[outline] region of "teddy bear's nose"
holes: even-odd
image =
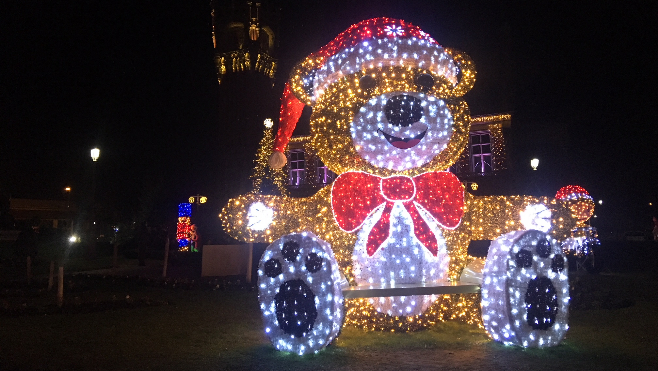
[[[385,115],[390,124],[404,127],[409,126],[416,122],[420,121],[423,115],[423,111],[421,105],[422,101],[414,96],[402,94],[389,98],[385,106]]]

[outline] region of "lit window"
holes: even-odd
[[[304,184],[305,174],[305,162],[304,151],[300,149],[301,150],[291,150],[289,154],[290,158],[289,165],[290,163],[290,185],[299,185]]]
[[[480,131],[478,132],[471,132],[470,137],[471,171],[475,173],[482,173],[480,174],[488,173],[493,171],[492,160],[491,139],[491,135],[489,131]]]
[[[326,165],[322,161],[318,159],[316,163],[316,182],[319,184],[329,184],[335,179],[336,175],[335,173],[328,169]]]

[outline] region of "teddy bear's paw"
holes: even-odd
[[[274,242],[265,250],[259,264],[258,275],[259,299],[266,332],[277,349],[302,354],[318,351],[326,346],[337,336],[343,321],[343,300],[340,271],[330,246],[310,232],[288,234]]]
[[[557,345],[563,338],[568,328],[568,305],[569,301],[568,268],[565,263],[565,259],[557,242],[547,234],[536,230],[511,232],[496,239],[490,247],[483,274],[482,295],[482,315],[485,328],[492,338],[503,343],[531,347],[543,347]]]

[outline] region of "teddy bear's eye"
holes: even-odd
[[[434,84],[434,79],[432,75],[428,74],[420,74],[416,77],[415,82],[423,92],[425,92],[432,88]]]
[[[359,81],[359,85],[361,88],[366,90],[375,88],[376,86],[376,81],[373,77],[369,75],[364,75],[366,76],[361,77]]]

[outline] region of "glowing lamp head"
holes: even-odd
[[[264,120],[264,126],[268,129],[272,128],[273,126],[273,120],[269,118]]]
[[[90,150],[91,157],[94,162],[98,160],[100,155],[100,151],[98,148],[94,148]]]
[[[66,187],[65,190],[67,193],[71,192],[71,187]]]
[[[533,170],[537,170],[539,163],[539,159],[535,158],[533,158],[530,162],[531,166]]]
[[[201,203],[202,204],[207,202],[207,197],[203,196],[202,195],[199,199],[199,203]]]

